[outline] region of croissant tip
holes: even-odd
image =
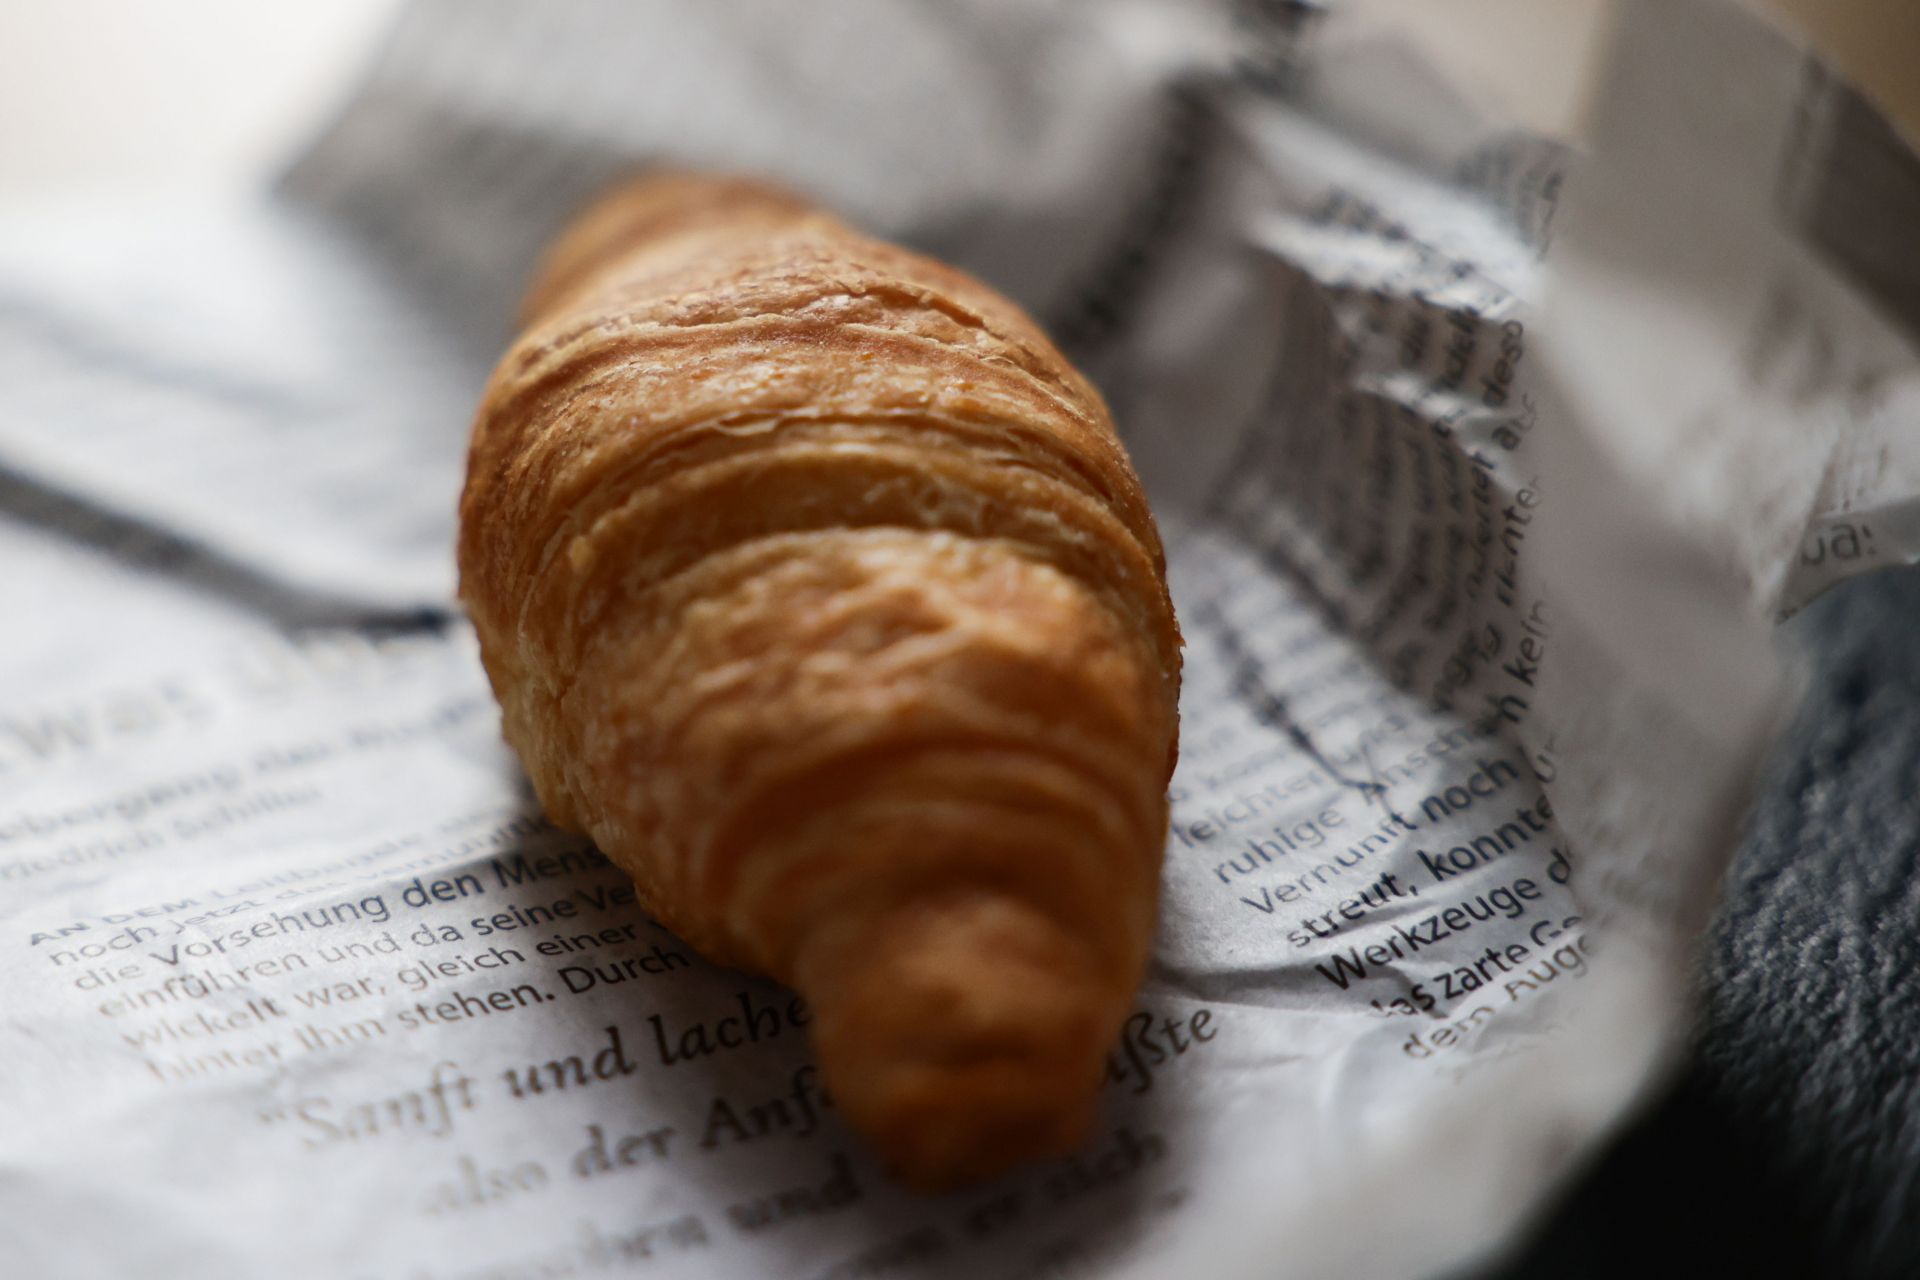
[[[815,1040],[828,1086],[854,1125],[869,1136],[898,1179],[919,1191],[943,1191],[981,1182],[1026,1162],[1067,1153],[1078,1146],[1094,1123],[1106,1053],[1132,990],[1097,955],[1045,917],[1017,903],[976,898],[897,913],[830,962],[833,971],[815,999]]]
[[[925,1194],[940,1194],[976,1185],[1034,1161],[1066,1155],[1081,1145],[1094,1120],[1093,1096],[1084,1090],[1035,1092],[1032,1072],[1018,1064],[1008,1064],[1012,1078],[989,1090],[994,1096],[983,1100],[966,1089],[950,1090],[940,1100],[900,1109],[892,1119],[879,1122],[879,1148],[891,1174],[907,1188]]]

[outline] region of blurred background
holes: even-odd
[[[251,185],[283,158],[351,91],[354,76],[398,7],[398,0],[334,0],[303,4],[262,4],[244,0],[26,0],[0,6],[0,116],[15,123],[0,150],[0,197],[74,188],[231,187]],[[1483,73],[1481,86],[1509,116],[1550,127],[1570,120],[1579,68],[1596,38],[1603,0],[1368,0],[1367,6]]]
[[[263,4],[242,0],[18,0],[0,7],[0,117],[10,122],[0,149],[0,198],[74,189],[233,188],[257,184],[351,92],[355,77],[399,5],[399,0],[326,0],[322,3]],[[1496,114],[1550,134],[1577,134],[1584,71],[1602,35],[1608,0],[1350,0],[1343,6],[1375,14],[1460,73]],[[1920,118],[1920,4],[1912,0],[1752,0],[1808,31],[1840,67],[1912,128]]]
[[[327,0],[323,3],[265,5],[242,0],[189,0],[161,5],[134,0],[25,0],[0,6],[0,116],[9,122],[0,151],[0,197],[83,188],[228,188],[251,184],[287,155],[350,90],[354,77],[397,7],[395,0]]]

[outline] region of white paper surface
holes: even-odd
[[[1435,72],[1290,9],[1179,3],[415,4],[354,104],[269,201],[234,209],[8,211],[0,241],[0,355],[17,411],[0,420],[0,552],[16,614],[0,632],[0,1170],[0,1221],[22,1275],[727,1276],[1431,1275],[1500,1244],[1654,1076],[1684,1021],[1684,966],[1784,694],[1766,623],[1842,573],[1913,556],[1920,366],[1897,290],[1841,254],[1822,191],[1853,107],[1787,43],[1719,3],[1627,5],[1588,158],[1476,117]],[[871,228],[953,258],[1031,305],[1104,384],[1157,501],[1190,653],[1159,941],[1138,1011],[1112,1053],[1103,1125],[1081,1154],[943,1199],[900,1192],[836,1118],[808,1058],[802,1008],[773,984],[713,968],[638,913],[619,873],[537,817],[450,596],[452,512],[468,415],[532,253],[583,193],[636,162],[663,159],[775,173]]]

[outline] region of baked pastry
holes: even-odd
[[[840,1109],[908,1183],[946,1187],[1074,1146],[1091,1124],[1106,1053],[1130,1007],[1150,947],[1176,737],[1180,644],[1155,523],[1099,395],[1016,306],[957,270],[857,233],[797,197],[751,181],[678,174],[644,178],[599,200],[553,245],[527,301],[526,330],[497,367],[477,416],[461,508],[460,587],[512,742],[554,823],[591,837],[633,880],[650,912],[713,960],[770,975],[804,995],[824,1080]]]

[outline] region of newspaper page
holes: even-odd
[[[1656,1075],[1685,1019],[1684,963],[1789,688],[1767,622],[1847,572],[1913,557],[1915,326],[1890,265],[1850,252],[1920,187],[1910,149],[1790,41],[1726,3],[1630,3],[1621,12],[1590,155],[1491,121],[1359,21],[1298,5],[1091,4],[414,3],[334,124],[268,197],[241,207],[11,209],[0,215],[0,359],[18,398],[0,427],[0,551],[15,611],[0,635],[1,1220],[22,1274],[507,1278],[608,1275],[829,1277],[1443,1274],[1496,1249]],[[452,514],[469,414],[533,253],[580,198],[617,173],[659,161],[772,173],[886,234],[971,268],[1032,307],[1106,388],[1157,503],[1189,650],[1159,939],[1149,980],[1109,1057],[1101,1126],[1078,1154],[933,1199],[896,1188],[839,1119],[808,1053],[805,1004],[770,982],[713,967],[640,912],[622,874],[542,818],[511,756],[451,584]],[[1870,155],[1885,198],[1847,185]]]

